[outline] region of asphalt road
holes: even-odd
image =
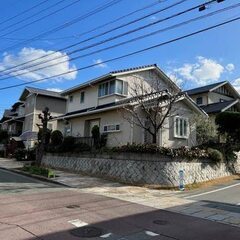
[[[235,240],[239,239],[240,233],[240,228],[235,227],[206,220],[167,211],[160,210],[137,204],[97,195],[79,192],[77,189],[67,188],[47,183],[6,171],[0,170],[0,239],[7,240],[78,240],[104,240],[156,240],[224,240],[228,239]],[[90,238],[75,237],[80,232],[83,234],[92,234],[96,237]]]
[[[225,184],[221,184],[210,187],[206,189],[206,188],[199,190],[189,191],[191,192],[185,193],[183,191],[182,195],[184,198],[201,201],[208,201],[213,202],[238,206],[239,206],[240,209],[240,179],[239,179],[231,181]]]

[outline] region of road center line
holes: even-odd
[[[235,184],[228,186],[218,189],[202,193],[190,196],[184,197],[186,199],[194,198],[200,196],[209,194],[225,190],[230,188],[235,187],[239,185],[240,185],[240,183],[236,183],[238,184]]]

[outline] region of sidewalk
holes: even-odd
[[[55,170],[56,177],[52,181],[63,184],[70,187],[74,188],[75,191],[79,192],[90,193],[104,196],[127,201],[159,209],[166,210],[209,220],[240,227],[240,212],[235,212],[229,211],[208,207],[205,202],[191,200],[180,197],[180,191],[162,190],[157,190],[141,187],[131,186],[94,177],[84,175],[65,172],[63,171]],[[18,168],[24,165],[24,163],[16,161],[12,159],[4,159],[0,158],[0,167],[5,168],[10,170]]]

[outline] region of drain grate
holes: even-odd
[[[159,225],[166,225],[169,223],[167,221],[163,220],[154,220],[153,223]]]
[[[70,231],[71,234],[77,237],[86,238],[91,238],[100,237],[103,233],[102,229],[96,227],[84,226],[85,227],[81,227]]]
[[[66,207],[66,208],[71,209],[80,208],[80,206],[78,205],[69,205],[67,206]]]

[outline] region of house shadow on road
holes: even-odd
[[[172,212],[167,210],[159,210],[149,207],[137,204],[109,198],[106,198],[100,205],[96,202],[90,207],[89,203],[84,208],[84,204],[80,205],[80,209],[73,209],[74,222],[87,223],[90,225],[79,227],[75,227],[66,221],[61,224],[55,226],[62,229],[48,234],[41,234],[39,229],[44,229],[44,226],[50,226],[52,223],[37,223],[37,220],[34,225],[28,226],[28,230],[35,233],[38,237],[28,238],[28,240],[42,239],[47,240],[75,240],[79,239],[84,240],[100,240],[104,239],[111,240],[152,240],[150,239],[164,240],[238,240],[240,235],[240,228],[203,219]],[[84,237],[77,237],[76,234],[96,233],[95,237],[88,238]],[[109,204],[109,200],[112,200],[112,204]],[[187,205],[180,207],[188,207]]]

